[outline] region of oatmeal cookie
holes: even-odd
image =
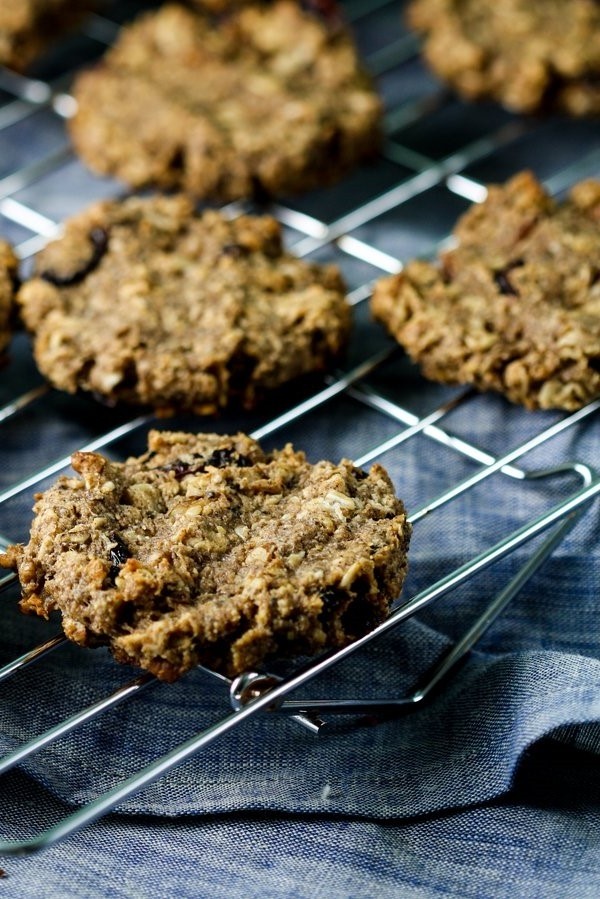
[[[481,390],[496,390],[529,408],[576,410],[600,394],[600,181],[584,181],[574,187],[565,203],[555,203],[530,172],[522,172],[502,186],[490,186],[485,202],[468,210],[455,229],[458,247],[442,254],[437,266],[421,261],[410,262],[401,274],[379,280],[372,299],[372,311],[421,367],[426,377],[448,383],[469,383]]]
[[[36,276],[24,284],[17,297],[24,323],[34,336],[34,352],[39,369],[57,387],[72,393],[79,389],[92,392],[112,403],[120,401],[149,405],[161,411],[184,410],[210,414],[233,401],[252,408],[263,393],[297,377],[326,368],[342,351],[350,329],[350,308],[345,299],[343,284],[337,268],[303,262],[282,249],[280,226],[269,216],[242,216],[232,221],[212,209],[196,215],[190,200],[181,196],[102,201],[68,221],[61,237],[48,245],[36,259]]]
[[[91,0],[76,2],[72,0],[0,0],[0,63],[20,71],[24,69],[55,39],[76,25],[90,11],[94,4]]]
[[[117,176],[134,187],[150,184],[182,190],[198,198],[229,200],[248,196],[301,191],[337,180],[345,171],[378,148],[381,104],[360,64],[350,36],[342,26],[333,27],[291,0],[279,0],[269,4],[252,3],[218,20],[171,3],[129,25],[98,67],[79,76],[73,90],[79,108],[69,125],[75,148],[94,171]]]
[[[488,97],[497,100],[512,110],[526,113],[541,109],[557,109],[576,116],[600,114],[600,5],[594,0],[534,0],[413,0],[408,8],[408,23],[425,35],[424,54],[435,73],[469,99]]]
[[[11,322],[14,305],[14,297],[18,280],[18,261],[10,245],[0,238],[0,356],[9,342],[12,334]]]
[[[60,610],[66,637],[84,646],[108,645],[117,660],[146,668],[162,679],[171,681],[199,663],[231,675],[251,669],[273,654],[287,656],[343,646],[383,620],[403,583],[410,527],[384,468],[375,464],[368,474],[348,461],[311,463],[291,446],[265,453],[256,441],[244,435],[193,434],[151,431],[147,454],[118,464],[94,453],[77,452],[71,461],[78,477],[62,476],[46,493],[38,495],[29,544],[9,547],[0,564],[17,570],[23,590],[22,610],[46,617],[54,609]]]

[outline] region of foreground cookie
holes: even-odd
[[[468,99],[487,97],[496,99],[514,111],[531,112],[540,109],[558,109],[577,116],[600,114],[600,5],[592,0],[534,0],[413,0],[408,9],[409,24],[425,34],[424,54],[434,71]]]
[[[77,24],[94,5],[90,0],[79,2],[72,0],[0,0],[0,63],[21,71],[44,50],[50,42]]]
[[[332,27],[291,0],[245,5],[219,21],[172,4],[145,15],[125,30],[99,67],[80,76],[74,90],[79,109],[70,124],[74,146],[94,171],[115,175],[134,187],[152,183],[167,188],[180,188],[193,195],[227,200],[254,195],[304,190],[338,179],[347,169],[378,148],[381,104],[359,62],[349,35],[341,26]]]
[[[61,610],[66,636],[83,645],[107,644],[117,659],[147,668],[163,680],[172,680],[200,662],[231,675],[253,668],[270,654],[289,655],[343,646],[382,621],[404,580],[410,526],[385,470],[376,464],[368,474],[344,460],[338,465],[325,461],[312,465],[290,447],[265,454],[255,441],[241,434],[234,436],[150,432],[148,454],[117,464],[93,453],[75,453],[71,464],[81,477],[63,477],[37,500],[29,545],[10,547],[0,564],[17,569],[23,590],[22,609],[46,617],[54,609]]]
[[[531,408],[561,408],[574,411],[600,394],[600,182],[588,181],[575,186],[565,204],[555,204],[529,172],[520,173],[504,186],[490,186],[486,202],[467,211],[455,229],[458,247],[442,255],[438,267],[421,261],[410,262],[401,274],[378,281],[372,300],[372,311],[421,366],[426,377],[449,383],[470,383],[482,390],[500,390],[511,400]]]
[[[349,333],[350,311],[337,268],[306,263],[283,251],[279,226],[273,218],[242,216],[232,222],[213,210],[198,216],[185,196],[101,202],[68,222],[62,237],[47,246],[36,259],[36,276],[22,287],[17,297],[25,324],[34,335],[34,353],[39,368],[55,386],[73,393],[79,388],[96,393],[107,400],[147,404],[166,411],[181,409],[210,413],[234,400],[251,407],[263,393],[299,376],[326,368],[339,354]]]
[[[0,354],[9,342],[12,334],[11,321],[14,304],[14,297],[16,289],[18,276],[18,261],[10,245],[0,238]]]

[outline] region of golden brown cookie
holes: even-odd
[[[18,0],[0,0],[0,63],[21,71],[41,53],[51,42],[76,25],[95,5],[92,0]]]
[[[62,237],[48,245],[36,259],[35,277],[23,285],[17,297],[24,322],[33,335],[35,357],[40,370],[55,386],[66,391],[89,390],[108,401],[146,404],[161,410],[188,410],[210,414],[233,401],[251,408],[264,393],[300,376],[327,368],[344,348],[350,328],[350,311],[338,269],[299,260],[283,250],[279,225],[270,217],[242,216],[232,221],[214,210],[196,214],[190,201],[183,196],[159,197],[100,202],[67,222]]]
[[[473,206],[459,221],[455,231],[458,247],[441,255],[438,266],[421,261],[410,262],[401,274],[379,280],[372,299],[373,312],[421,367],[426,377],[448,383],[469,383],[481,390],[496,390],[529,408],[577,409],[600,394],[600,181],[585,181],[575,186],[564,203],[553,202],[530,172],[522,172],[503,185],[490,187],[484,204]]]
[[[77,477],[64,477],[37,499],[29,544],[12,546],[0,559],[0,564],[17,569],[23,590],[22,609],[46,617],[54,608],[61,611],[65,635],[81,645],[108,645],[117,660],[145,667],[164,680],[173,680],[200,662],[232,676],[251,669],[273,654],[287,657],[345,645],[382,621],[404,580],[410,527],[384,468],[375,464],[367,474],[347,461],[310,463],[290,446],[268,453],[246,435],[191,434],[150,432],[148,453],[119,464],[94,453],[76,453],[72,461]]]
[[[477,0],[412,0],[408,8],[408,22],[425,36],[424,53],[434,72],[469,99],[494,98],[513,111],[532,112],[541,109],[558,109],[576,116],[600,114],[600,7],[596,0]]]
[[[337,180],[352,166],[378,149],[380,131],[381,103],[359,61],[349,33],[339,24],[333,27],[292,0],[279,0],[269,4],[252,3],[218,20],[171,3],[127,26],[100,66],[79,76],[73,90],[79,109],[69,125],[76,150],[95,172],[114,175],[135,187],[148,184],[181,189],[197,197],[227,200],[256,195],[301,191]]]

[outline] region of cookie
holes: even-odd
[[[564,204],[550,198],[530,172],[522,172],[502,186],[490,186],[486,201],[469,209],[459,221],[454,233],[459,245],[440,256],[438,266],[422,261],[411,261],[400,274],[379,280],[371,302],[374,314],[421,367],[426,377],[448,383],[469,383],[481,390],[495,390],[531,409],[577,409],[600,394],[600,181],[584,181],[575,186]]]
[[[14,297],[18,281],[18,261],[10,245],[5,241],[0,239],[0,355],[8,344],[12,335],[11,323],[14,306]]]
[[[67,222],[62,237],[48,245],[36,259],[35,277],[24,284],[17,297],[23,320],[34,336],[34,353],[39,369],[56,387],[69,392],[90,391],[110,403],[123,402],[148,405],[162,411],[183,410],[210,414],[232,402],[252,408],[264,393],[300,376],[327,368],[344,348],[350,328],[350,313],[338,268],[303,262],[283,250],[279,224],[270,217],[242,216],[232,221],[214,210],[196,214],[190,201],[182,195],[100,202]]]
[[[224,200],[301,191],[337,180],[351,167],[376,151],[379,144],[381,104],[359,60],[348,32],[340,26],[333,27],[291,0],[248,5],[218,20],[172,4],[142,16],[123,32],[100,66],[79,76],[73,89],[78,109],[69,126],[76,151],[95,172],[116,176],[134,187],[150,184],[182,190],[196,197]]]
[[[368,474],[347,461],[310,463],[290,446],[267,453],[248,436],[150,432],[147,454],[120,463],[112,462],[98,454],[77,452],[71,462],[79,477],[62,476],[47,492],[37,496],[29,544],[9,547],[0,564],[18,571],[23,593],[22,610],[47,617],[52,610],[60,610],[66,637],[84,646],[108,645],[117,660],[147,669],[168,682],[200,663],[231,676],[251,669],[272,655],[289,656],[343,646],[382,621],[403,585],[410,528],[385,469],[375,464]]]
[[[22,72],[54,40],[80,22],[93,6],[93,2],[74,2],[74,0],[0,0],[0,63]]]
[[[594,0],[535,0],[412,0],[407,10],[409,23],[425,35],[424,54],[435,73],[468,99],[493,98],[514,111],[529,113],[541,109],[555,109],[577,116],[600,114],[600,5]]]

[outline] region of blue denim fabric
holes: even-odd
[[[386,822],[342,816],[283,816],[275,814],[167,818],[110,817],[40,856],[4,861],[7,878],[1,882],[5,895],[15,899],[95,899],[100,896],[112,899],[172,899],[228,899],[232,896],[247,899],[397,899],[428,899],[442,895],[464,899],[540,899],[595,899],[600,889],[600,865],[598,803],[600,799],[597,758],[585,753],[560,748],[552,741],[545,741],[525,756],[511,791],[505,798],[465,809]],[[57,811],[46,795],[16,778],[12,786],[22,803],[14,822],[19,827],[24,816],[35,822],[44,812]]]

